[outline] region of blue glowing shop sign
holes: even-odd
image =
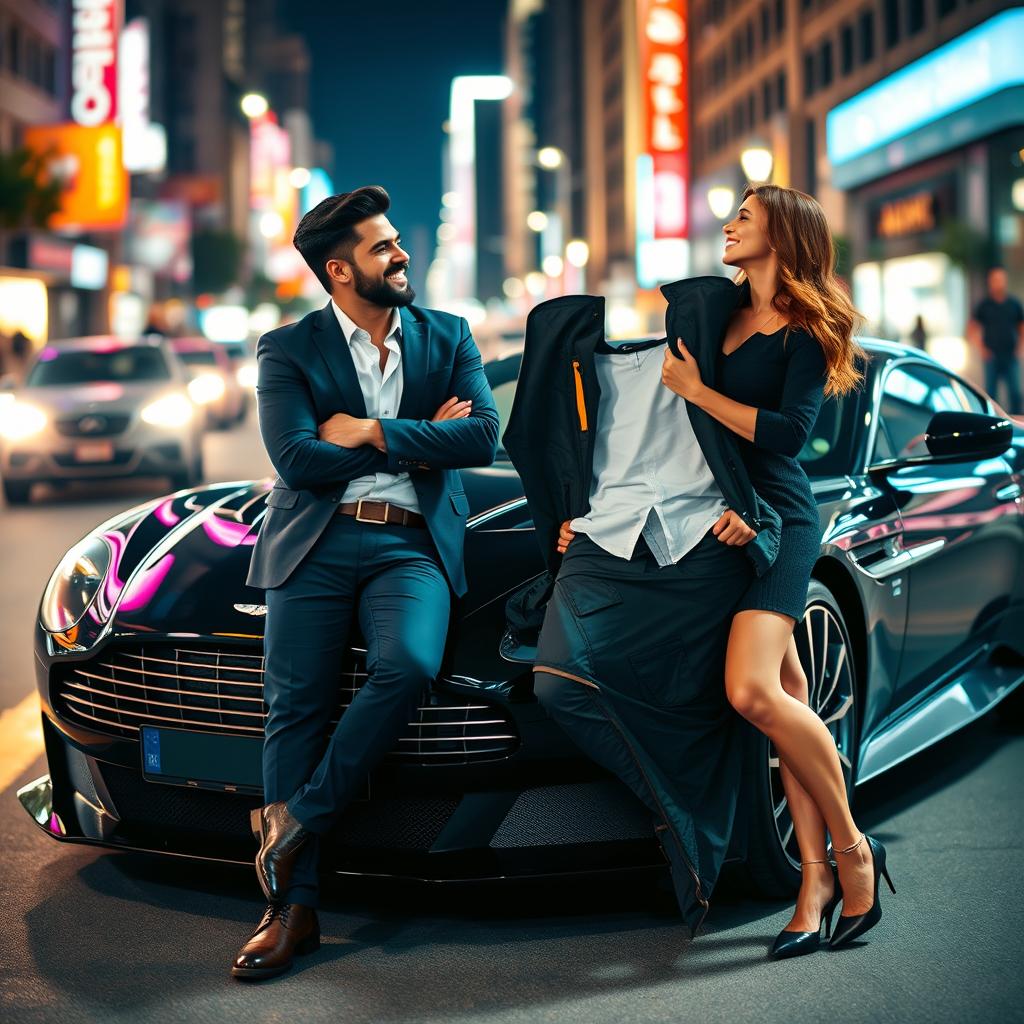
[[[881,173],[962,144],[1010,124],[1024,122],[1019,90],[1024,89],[1024,8],[1018,7],[1000,14],[834,108],[826,118],[827,153],[834,170],[834,183],[842,187],[868,179],[871,172]],[[887,158],[865,160],[896,141],[906,145],[904,150],[897,146]],[[920,133],[943,119],[942,132]]]

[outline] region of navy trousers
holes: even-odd
[[[318,836],[328,831],[353,796],[359,794],[368,773],[395,746],[429,683],[437,676],[443,655],[451,607],[450,590],[432,540],[427,529],[358,523],[353,517],[336,515],[308,556],[282,586],[267,591],[264,692],[268,712],[263,753],[264,798],[267,803],[285,801],[295,818],[314,835],[300,852],[285,902],[318,905]],[[367,678],[331,735],[328,725],[337,706],[341,667],[355,613],[367,644]]]

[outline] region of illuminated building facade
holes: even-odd
[[[906,340],[918,313],[924,318],[931,346],[952,364],[964,365],[963,324],[987,259],[1006,259],[1019,289],[1024,283],[1024,269],[1013,270],[1020,260],[1019,224],[996,211],[1011,206],[1011,180],[998,187],[994,177],[1013,178],[1013,125],[977,122],[969,131],[952,132],[927,89],[897,96],[892,84],[910,69],[1015,5],[993,0],[848,0],[694,0],[691,47],[694,81],[693,127],[692,254],[695,273],[721,273],[721,226],[736,202],[713,211],[710,203],[728,189],[736,199],[746,179],[739,159],[746,148],[765,147],[773,160],[769,180],[807,190],[821,201],[841,248],[841,271],[853,282],[855,298],[867,314],[869,331]],[[884,83],[893,110],[915,102],[925,121],[915,127],[941,143],[934,148],[908,144],[906,136],[915,126],[903,125],[883,141],[865,140],[855,159],[841,147],[859,137],[848,121],[836,123],[836,114]],[[948,80],[956,84],[972,77],[967,50],[957,50]],[[861,105],[860,120],[878,113]],[[996,132],[1010,132],[1003,145],[995,138]],[[983,237],[1003,240],[985,247]]]

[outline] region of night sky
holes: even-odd
[[[502,45],[506,0],[389,0],[385,2],[331,2],[327,0],[288,0],[282,7],[294,30],[305,35],[312,57],[311,114],[316,135],[332,144],[335,152],[334,182],[340,192],[365,184],[383,184],[392,196],[391,218],[412,248],[413,281],[419,290],[432,250],[442,191],[441,167],[442,123],[447,118],[451,78],[459,74],[494,74],[503,72]]]

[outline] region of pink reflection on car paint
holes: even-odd
[[[174,555],[168,553],[151,566],[140,571],[131,581],[128,589],[119,606],[119,612],[134,611],[146,606],[159,589],[175,561]]]
[[[49,362],[58,358],[59,353],[57,349],[51,346],[46,346],[40,353],[38,357],[38,362]]]
[[[163,526],[172,527],[181,521],[181,517],[174,513],[173,508],[173,498],[168,498],[157,506],[154,510],[153,515]]]
[[[120,339],[111,337],[94,340],[90,345],[90,351],[105,354],[119,351],[124,348],[124,344]]]
[[[217,516],[211,516],[203,520],[202,526],[205,533],[216,544],[226,547],[236,547],[242,545],[255,545],[256,536],[251,534],[249,524],[229,521]]]

